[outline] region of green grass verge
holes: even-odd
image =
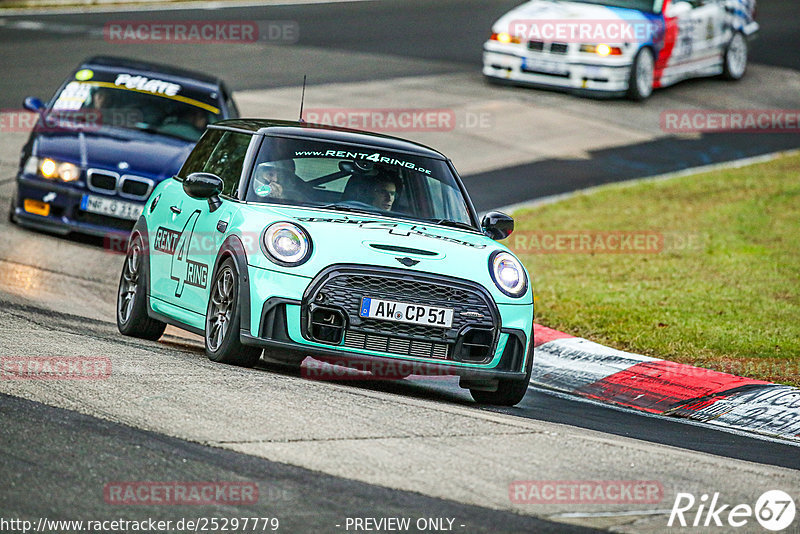
[[[620,349],[779,383],[800,385],[800,155],[791,155],[765,163],[667,180],[612,187],[515,213],[516,229],[506,244],[516,252],[532,274],[538,323]],[[608,253],[594,245],[616,246],[619,235],[628,236],[627,245],[641,245],[623,253]]]

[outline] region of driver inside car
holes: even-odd
[[[364,197],[366,203],[385,211],[391,211],[397,196],[398,190],[398,181],[386,174],[380,174],[366,182],[366,189]]]
[[[293,160],[266,162],[258,164],[253,177],[253,189],[256,195],[261,198],[305,200],[303,191],[305,183],[295,174]]]

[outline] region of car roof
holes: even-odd
[[[121,57],[111,56],[94,56],[82,62],[80,69],[123,70],[145,75],[149,77],[156,76],[185,85],[190,85],[198,89],[212,91],[224,85],[223,81],[217,77],[199,72],[167,65]]]
[[[440,152],[422,144],[400,138],[377,133],[304,122],[267,119],[240,118],[220,121],[213,124],[210,128],[221,128],[245,131],[252,134],[300,138],[370,146],[400,152],[404,152],[439,159],[448,159]]]

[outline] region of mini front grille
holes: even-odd
[[[359,333],[348,330],[345,335],[344,346],[351,348],[367,350],[405,356],[412,356],[425,358],[448,359],[448,345],[443,343],[435,343],[396,338],[389,336]]]
[[[334,266],[322,272],[310,286],[304,297],[303,313],[306,336],[314,340],[313,317],[315,308],[322,306],[341,310],[346,317],[344,346],[394,354],[443,359],[461,359],[461,349],[454,353],[454,347],[462,346],[477,359],[477,349],[468,349],[461,340],[464,332],[474,328],[489,333],[487,352],[491,352],[496,342],[496,333],[499,326],[499,314],[491,296],[483,288],[472,282],[422,273],[411,274],[395,269],[353,266]],[[453,309],[452,325],[447,328],[380,319],[360,317],[361,303],[364,296],[403,303],[418,304]],[[468,343],[474,343],[478,340],[464,340]],[[484,345],[486,340],[480,340],[479,344]]]
[[[568,45],[565,43],[552,43],[550,47],[550,52],[554,54],[566,54],[568,50]]]
[[[115,172],[95,169],[89,169],[87,172],[87,182],[90,190],[112,193],[116,191],[119,176]]]
[[[536,51],[543,51],[544,47],[544,42],[540,41],[529,41],[528,46],[529,50]]]

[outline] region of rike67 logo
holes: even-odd
[[[734,505],[725,503],[720,499],[720,493],[715,493],[710,497],[705,493],[697,500],[693,494],[687,493],[678,493],[669,517],[668,526],[689,527],[729,527],[738,528],[747,525],[754,518],[765,529],[776,532],[784,530],[793,524],[796,513],[796,507],[794,499],[784,491],[778,490],[771,490],[762,494],[757,500],[754,507],[747,504]]]

